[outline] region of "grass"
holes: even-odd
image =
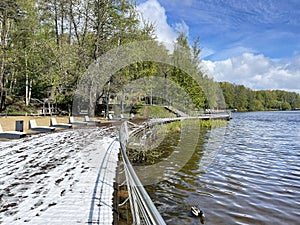
[[[159,132],[166,133],[171,132],[169,133],[180,132],[181,130],[181,121],[175,121],[177,122],[173,122],[162,125],[155,125],[160,128],[159,131]]]
[[[205,128],[210,128],[210,129],[226,126],[228,123],[228,121],[224,120],[200,120],[200,127]]]
[[[139,116],[143,117],[158,118],[171,118],[176,117],[176,115],[170,112],[163,107],[161,106],[143,106],[139,111]]]
[[[198,120],[200,121],[194,120],[195,125],[196,124],[199,124],[200,128],[214,129],[215,128],[226,126],[228,123],[228,121],[224,120]],[[167,132],[180,132],[181,130],[181,123],[188,122],[186,121],[177,121],[175,122],[169,123],[164,126],[163,127],[164,131]],[[190,120],[189,122],[191,122]]]

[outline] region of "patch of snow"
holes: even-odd
[[[52,224],[86,224],[96,220],[104,222],[101,224],[112,224],[113,216],[112,206],[113,190],[113,185],[118,158],[119,147],[119,143],[114,141],[116,135],[112,129],[92,127],[91,128],[68,130],[60,132],[49,134],[34,135],[23,139],[4,142],[0,142],[0,224]]]

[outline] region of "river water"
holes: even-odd
[[[201,224],[199,219],[190,214],[190,205],[198,205],[205,213],[205,224],[217,225],[222,224],[230,225],[237,224],[299,224],[300,218],[300,111],[288,111],[284,112],[264,112],[234,113],[233,118],[225,128],[219,128],[202,132],[197,147],[188,163],[172,177],[158,183],[145,187],[167,224]],[[179,150],[175,149],[184,155],[184,149]]]

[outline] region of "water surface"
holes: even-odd
[[[202,133],[196,150],[188,163],[174,176],[157,184],[145,187],[164,218],[167,224],[201,224],[198,218],[192,217],[189,210],[190,206],[196,204],[205,211],[205,224],[286,224],[299,224],[300,216],[300,111],[266,112],[235,113],[226,128],[216,129]],[[184,149],[180,149],[181,154],[184,154]]]

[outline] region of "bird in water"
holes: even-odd
[[[191,209],[191,213],[195,216],[200,218],[200,222],[203,224],[204,224],[204,220],[205,216],[204,212],[201,210],[196,206],[192,206]]]

